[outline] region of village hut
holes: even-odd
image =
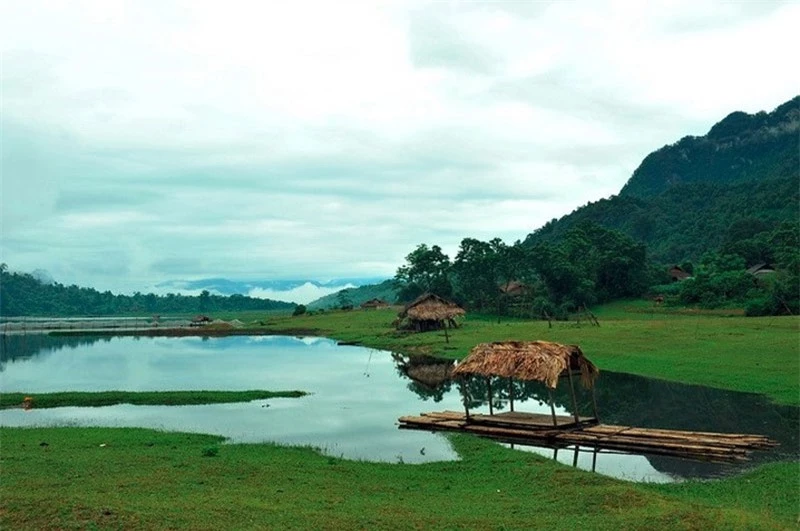
[[[522,297],[528,294],[529,290],[530,290],[529,286],[519,281],[511,280],[500,285],[499,288],[502,294],[506,296],[514,298],[517,297]]]
[[[190,326],[203,326],[212,323],[212,319],[206,315],[196,315],[190,322]]]
[[[678,265],[674,265],[668,269],[668,274],[673,282],[679,282],[691,277],[691,274],[687,272]]]
[[[456,328],[457,324],[455,320],[456,317],[465,315],[465,310],[456,304],[432,293],[425,293],[407,305],[398,315],[400,319],[399,327],[406,324],[418,332],[437,330],[450,326]]]
[[[747,273],[757,277],[773,274],[775,273],[775,270],[770,264],[762,262],[751,267],[747,269]]]
[[[389,303],[379,298],[374,298],[364,302],[359,306],[363,309],[384,309],[389,307]]]
[[[453,376],[462,379],[476,376],[485,377],[487,381],[490,415],[493,415],[491,379],[495,376],[508,379],[511,411],[514,411],[512,380],[538,381],[544,383],[548,389],[553,425],[558,426],[552,393],[562,378],[568,378],[575,424],[583,422],[597,422],[597,409],[594,394],[594,382],[599,373],[597,367],[586,358],[578,346],[542,341],[508,341],[478,344],[470,353],[453,371]],[[579,418],[575,387],[576,373],[585,388],[592,391],[592,403],[594,410],[594,418],[583,419]],[[470,418],[468,406],[469,400],[465,400],[466,416]]]

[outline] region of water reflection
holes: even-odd
[[[438,434],[396,429],[397,417],[432,410],[462,410],[463,402],[457,386],[448,379],[453,361],[427,357],[408,357],[354,346],[338,346],[328,339],[264,336],[213,338],[58,337],[35,335],[5,336],[0,344],[0,384],[4,391],[42,392],[67,390],[272,389],[303,389],[315,394],[301,399],[280,399],[247,403],[181,407],[124,405],[100,408],[64,408],[32,411],[10,410],[0,411],[0,425],[62,425],[133,426],[221,434],[237,442],[272,441],[316,446],[331,455],[370,460],[413,463],[457,458],[446,439]],[[797,458],[800,453],[798,408],[770,404],[763,396],[717,390],[603,371],[597,382],[597,399],[603,423],[692,430],[767,434],[782,445],[776,452],[755,454],[752,464],[776,459]],[[666,457],[580,452],[576,465],[591,470],[594,461],[598,472],[633,480],[668,481],[674,478],[713,476],[741,469],[742,465],[720,465]],[[537,382],[514,382],[512,390],[500,379],[493,384],[493,406],[498,412],[508,407],[511,392],[518,410],[549,413],[547,389]],[[469,383],[470,410],[488,412],[486,380],[474,377]],[[565,386],[554,393],[558,414],[571,414],[572,400]],[[570,448],[558,450],[557,460],[571,465],[575,456]],[[552,458],[553,449],[533,447],[527,449]]]
[[[658,470],[675,477],[714,477],[736,472],[759,463],[800,457],[800,409],[796,407],[775,405],[762,395],[721,390],[700,386],[683,384],[622,373],[604,371],[596,381],[596,393],[600,419],[604,423],[639,427],[729,433],[749,433],[766,435],[781,444],[777,450],[754,453],[751,461],[743,464],[710,463],[672,457],[648,455],[647,459]],[[512,393],[518,410],[536,412],[549,412],[549,390],[540,382],[514,382],[510,387],[507,379],[492,378],[492,404],[495,411],[502,411],[509,406]],[[468,381],[469,409],[488,406],[488,388],[486,378],[472,378]],[[558,410],[574,413],[568,385],[560,385],[552,394]],[[577,385],[579,415],[593,416],[589,391]],[[530,450],[545,455],[558,456],[560,461],[567,462],[565,451],[557,452],[535,448]],[[439,391],[435,389],[408,387],[424,396],[436,396]],[[586,458],[581,454],[579,461],[586,467]],[[413,357],[404,362],[414,364]],[[434,358],[424,363],[436,363]],[[441,384],[450,387],[450,381]],[[583,448],[590,454],[592,449]]]

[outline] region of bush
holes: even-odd
[[[211,446],[203,449],[202,454],[203,457],[214,457],[218,455],[219,451],[219,447],[217,446]]]
[[[295,307],[292,316],[297,316],[302,315],[306,313],[306,306],[302,304],[300,304]]]

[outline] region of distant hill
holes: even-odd
[[[9,271],[6,264],[0,264],[0,316],[95,316],[142,315],[180,313],[211,313],[217,311],[240,311],[247,310],[270,311],[278,310],[291,311],[296,304],[262,298],[249,297],[238,294],[223,296],[204,291],[195,297],[169,293],[160,297],[152,293],[128,295],[113,294],[109,291],[100,292],[92,288],[62,285],[46,275],[47,282],[42,281],[43,276]]]
[[[284,279],[266,280],[241,280],[222,278],[208,278],[188,280],[172,280],[161,282],[153,287],[154,291],[161,293],[174,292],[186,294],[195,294],[204,289],[216,294],[225,295],[239,294],[254,297],[306,304],[323,296],[337,292],[342,289],[380,282],[385,277],[369,277],[365,278],[353,277],[334,279],[325,281],[309,280],[288,280]]]
[[[526,237],[524,244],[531,246],[540,241],[556,241],[571,228],[588,221],[621,231],[647,245],[650,258],[664,263],[698,259],[704,252],[715,249],[731,238],[749,237],[757,233],[772,230],[783,222],[797,223],[800,215],[800,95],[769,112],[760,112],[752,115],[742,112],[734,112],[712,127],[707,135],[696,137],[688,136],[647,156],[618,195],[588,204],[557,220],[553,220]]]
[[[356,307],[368,300],[375,298],[383,299],[391,304],[395,302],[397,297],[396,291],[393,286],[393,280],[389,279],[377,284],[366,285],[347,289],[341,291],[346,291],[347,299]],[[307,306],[309,310],[334,308],[340,306],[339,296],[339,292],[333,294],[327,295],[311,302]]]

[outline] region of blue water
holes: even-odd
[[[0,354],[0,389],[24,392],[127,390],[303,390],[313,394],[301,398],[261,400],[242,403],[192,406],[142,406],[122,405],[92,408],[76,407],[34,410],[9,409],[0,411],[0,426],[121,426],[216,434],[227,437],[232,443],[270,442],[315,446],[327,455],[372,461],[415,463],[459,459],[442,434],[397,429],[396,418],[425,411],[462,410],[462,402],[456,386],[447,385],[432,392],[405,376],[389,352],[351,346],[340,346],[328,339],[275,336],[241,336],[218,338],[152,338],[116,337],[54,338],[30,336],[4,340]],[[726,473],[727,467],[671,458],[602,452],[596,456],[594,468],[600,473],[636,481],[666,482],[688,477],[707,477]],[[616,422],[628,420],[647,407],[627,411],[633,401],[623,391],[640,394],[645,386],[653,397],[665,395],[663,386],[681,386],[632,376],[603,373],[598,388],[601,407],[607,402],[606,416]],[[679,391],[671,387],[667,394],[713,393],[715,413],[719,411],[719,391],[684,385]],[[532,394],[528,400],[518,404],[518,410],[549,413],[549,407]],[[594,455],[582,452],[577,458],[577,466],[591,470]],[[796,409],[788,408],[788,423],[780,429],[789,432],[796,430]],[[571,449],[560,449],[557,460],[571,465],[575,456]],[[665,419],[653,418],[652,422],[663,427],[698,428],[663,424],[676,415],[664,410]],[[552,449],[528,447],[529,451],[552,457]],[[565,406],[557,408],[557,413],[569,414]],[[708,427],[702,414],[696,422]],[[735,394],[737,400],[756,395]],[[485,402],[474,409],[487,412]],[[647,424],[640,419],[635,425]]]

